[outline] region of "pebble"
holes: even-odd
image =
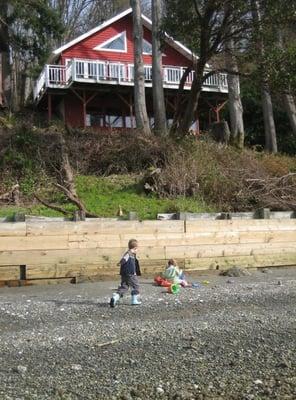
[[[82,370],[82,366],[79,364],[73,364],[72,366],[71,364],[71,369],[74,370],[78,371]]]
[[[260,379],[256,379],[255,381],[254,379],[254,384],[257,385],[263,385],[263,383]]]
[[[16,372],[18,372],[20,374],[25,374],[27,372],[27,368],[28,367],[24,366],[19,365],[18,367],[17,365]]]
[[[157,394],[159,395],[163,395],[164,393],[164,389],[162,387],[158,386],[156,389]]]

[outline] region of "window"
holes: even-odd
[[[114,128],[118,128],[123,127],[123,120],[122,116],[108,115],[106,115],[106,126],[108,126]]]
[[[86,115],[86,126],[97,127],[103,127],[104,125],[104,117],[100,113],[91,111],[87,114]]]
[[[126,52],[127,50],[126,36],[126,32],[124,31],[101,44],[93,48],[95,49],[93,50],[115,51],[113,52]]]
[[[143,54],[146,54],[151,55],[152,53],[152,46],[149,42],[144,39],[143,40]]]
[[[136,126],[135,118],[134,116],[130,117],[131,116],[126,116],[125,119],[126,128],[135,128]]]

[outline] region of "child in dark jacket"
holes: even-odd
[[[123,256],[120,261],[120,267],[121,283],[116,293],[115,291],[112,296],[110,300],[110,307],[114,308],[117,304],[120,298],[128,291],[130,286],[132,288],[131,293],[131,305],[139,305],[142,303],[138,300],[139,290],[139,284],[137,276],[141,275],[139,263],[136,257],[136,255],[138,248],[138,243],[136,239],[130,239],[128,243],[128,249]]]

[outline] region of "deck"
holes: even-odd
[[[134,65],[117,62],[109,62],[97,60],[91,60],[73,59],[66,65],[52,65],[46,64],[39,77],[34,88],[34,100],[38,101],[47,88],[67,89],[75,82],[86,83],[133,86],[134,80]],[[173,89],[178,89],[179,83],[186,67],[163,66],[163,84],[164,88]],[[223,93],[228,93],[227,75],[223,73],[211,75],[205,82],[203,86],[203,91]],[[152,86],[152,65],[144,65],[145,77],[145,84],[147,87]],[[184,89],[190,90],[195,72],[191,72],[188,77],[185,84]]]

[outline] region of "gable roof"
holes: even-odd
[[[96,33],[105,28],[109,26],[115,22],[132,13],[132,8],[128,8],[128,9],[120,13],[96,27],[85,33],[81,35],[64,45],[53,51],[53,55],[59,55],[65,50]],[[179,42],[172,39],[169,35],[165,34],[165,41],[176,50],[187,58],[191,60],[193,58],[197,58],[187,47],[183,45]],[[150,30],[152,30],[152,21],[144,15],[141,15],[142,21],[144,26]]]

